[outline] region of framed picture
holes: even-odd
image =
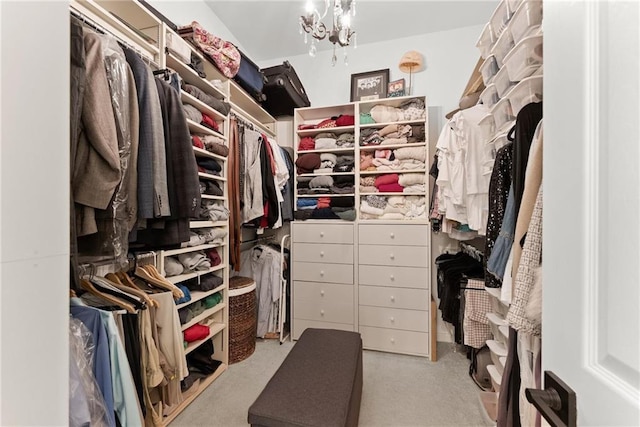
[[[405,95],[405,79],[403,78],[388,83],[388,97],[400,97]]]
[[[373,71],[355,74],[351,74],[351,102],[359,101],[372,100],[386,98],[389,78],[389,69],[383,69],[381,70]]]

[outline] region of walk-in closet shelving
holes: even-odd
[[[408,148],[416,151],[423,163],[428,161],[428,122],[425,96],[404,97],[373,100],[319,108],[313,107],[297,109],[294,114],[294,129],[295,158],[311,153],[349,154],[354,156],[354,169],[350,172],[296,173],[296,207],[301,200],[320,197],[353,197],[356,213],[355,222],[320,219],[297,220],[292,224],[293,292],[293,338],[297,339],[306,327],[333,328],[360,331],[365,348],[435,358],[433,305],[431,300],[429,259],[430,251],[429,224],[426,213],[429,202],[427,186],[424,191],[408,193],[398,192],[364,191],[360,189],[360,179],[391,174],[418,174],[424,177],[424,184],[428,183],[427,167],[417,163],[415,168],[399,169],[359,170],[361,156],[374,155],[376,151]],[[413,196],[424,205],[424,214],[400,220],[378,219],[365,219],[360,211],[360,200],[372,195],[386,198],[396,196]],[[334,176],[349,175],[354,176],[354,192],[349,194],[299,194],[297,185],[300,180],[325,175]],[[360,145],[362,132],[370,129],[379,130],[391,125],[410,126],[425,130],[417,140],[386,144]],[[411,119],[360,124],[361,114],[368,115],[375,106],[398,108],[414,99],[425,106],[422,114],[413,112]],[[300,141],[326,132],[336,134],[351,133],[354,137],[352,147],[346,148],[303,149],[311,145],[307,139],[301,148]],[[325,127],[327,120],[341,115],[353,115],[356,123],[352,126]],[[306,129],[319,124],[324,127]]]

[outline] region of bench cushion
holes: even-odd
[[[362,341],[359,333],[339,330],[307,328],[303,333],[295,345],[257,399],[249,409],[248,422],[254,426],[277,427],[304,426],[357,426],[362,392]]]

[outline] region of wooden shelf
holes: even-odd
[[[188,126],[191,133],[202,134],[210,135],[215,136],[227,141],[227,137],[218,132],[204,126],[190,119],[187,119]]]
[[[261,124],[273,132],[276,130],[269,127],[271,126],[275,126],[276,119],[258,104],[255,99],[251,96],[234,81],[229,79],[229,85],[230,101],[237,109],[241,110],[242,115],[248,115],[248,118],[253,118],[257,123]]]
[[[420,124],[424,125],[425,123],[425,118],[422,119],[402,121],[400,121],[381,123],[362,124],[358,127],[363,128],[380,128],[384,127],[388,125],[402,125],[407,124],[412,125],[410,124],[420,125]]]
[[[204,149],[197,147],[193,147],[194,152],[197,158],[198,157],[207,157],[223,161],[227,161],[227,158],[210,152]]]
[[[317,149],[311,150],[303,150],[297,151],[298,156],[302,154],[311,153],[329,153],[350,152],[355,152],[355,148],[354,147],[350,147],[344,148],[338,147],[336,148]]]
[[[381,196],[418,196],[423,197],[427,195],[427,192],[406,193],[402,192],[377,192],[375,193],[360,193],[360,196],[378,195]]]
[[[181,330],[184,331],[190,327],[211,316],[225,308],[226,306],[225,302],[220,302],[214,306],[204,311],[195,317],[190,321],[183,325],[181,325]]]
[[[197,348],[205,342],[221,332],[225,329],[225,325],[217,322],[210,325],[210,332],[208,336],[204,339],[195,341],[188,344],[184,354],[188,354]]]
[[[396,174],[417,173],[423,174],[427,171],[424,169],[415,169],[411,170],[400,170],[368,171],[360,171],[360,175],[373,175],[392,174]]]
[[[355,125],[350,126],[343,126],[330,128],[312,129],[298,130],[296,131],[297,135],[303,137],[315,135],[321,133],[330,132],[335,133],[338,135],[344,133],[355,132]]]
[[[214,200],[222,200],[222,201],[226,200],[226,197],[222,196],[216,196],[204,194],[202,194],[201,197],[201,199]]]
[[[217,271],[224,269],[226,267],[223,263],[219,265],[211,268],[207,270],[193,272],[179,275],[175,276],[166,277],[166,280],[174,284],[180,283],[185,281],[191,279],[211,273]],[[178,309],[193,302],[193,294],[192,296],[192,300],[186,303],[177,305]]]
[[[360,151],[372,151],[388,149],[393,149],[411,147],[425,147],[427,143],[423,142],[416,143],[410,143],[392,144],[388,144],[368,145],[359,147]]]
[[[188,302],[180,304],[176,306],[179,309],[187,306],[205,298],[218,292],[223,291],[227,286],[223,284],[210,291],[191,291],[191,300]]]
[[[317,173],[299,174],[296,176],[301,177],[307,177],[328,176],[344,176],[355,175],[355,172],[331,172],[327,173]]]
[[[193,252],[224,246],[224,243],[220,244],[207,244],[196,246],[176,249],[168,250],[161,251],[163,256],[170,256],[177,255],[185,253]]]
[[[170,53],[166,53],[166,62],[168,67],[171,68],[180,74],[181,78],[187,83],[197,87],[207,93],[219,99],[226,99],[226,94],[208,81],[200,77],[197,72]],[[206,59],[202,60],[206,62]]]
[[[156,62],[161,50],[157,47],[161,22],[137,2],[122,4],[113,1],[71,0],[70,5],[71,9],[80,13],[101,26],[108,32],[138,48],[142,51],[143,55]],[[157,35],[153,37],[141,30],[145,29],[150,34],[155,29]],[[126,18],[130,25],[121,20]]]
[[[228,226],[228,222],[226,221],[190,221],[190,228],[202,228],[215,227],[219,227]]]
[[[181,98],[183,102],[191,105],[195,107],[202,112],[206,114],[212,118],[217,121],[225,121],[227,118],[227,116],[221,113],[210,106],[201,101],[187,92],[181,89]]]
[[[227,181],[227,179],[223,177],[215,175],[199,172],[198,175],[200,178],[212,180],[221,181]]]
[[[309,198],[328,197],[353,197],[356,195],[352,193],[343,194],[329,193],[326,194],[317,194],[301,195],[297,195],[298,198]]]
[[[184,400],[171,414],[163,418],[163,425],[167,426],[190,404],[210,385],[224,372],[227,370],[228,366],[225,364],[221,364],[214,373],[207,377],[201,380],[197,391]]]

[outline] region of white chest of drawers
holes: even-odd
[[[329,221],[309,223],[292,222],[292,299],[293,303],[292,322],[292,339],[297,339],[307,327],[349,330],[356,330],[355,324],[356,318],[355,304],[356,298],[354,258],[355,225]]]
[[[364,348],[376,350],[424,356],[430,356],[431,338],[430,288],[429,283],[430,277],[429,268],[430,258],[428,241],[430,237],[428,224],[367,224],[358,224],[358,325],[362,336]]]

